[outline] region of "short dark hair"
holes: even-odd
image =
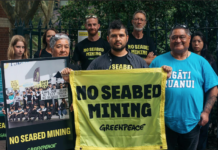
[[[110,34],[110,30],[113,29],[125,29],[125,32],[127,36],[128,34],[127,28],[122,24],[123,23],[119,20],[114,20],[114,21],[110,23],[108,30],[108,37]]]

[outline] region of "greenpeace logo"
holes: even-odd
[[[0,133],[0,138],[3,138],[7,136],[5,135],[7,134],[3,133],[1,135]]]
[[[26,149],[29,150],[44,150],[51,149],[56,147],[57,143],[53,143],[55,144],[42,145],[42,146],[33,147]]]

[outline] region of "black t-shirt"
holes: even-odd
[[[127,60],[127,55],[120,57],[115,56],[112,54],[111,53],[112,63],[109,67],[109,70],[113,70],[126,69],[133,69],[133,68],[128,59]]]
[[[43,58],[48,57],[52,57],[52,54],[48,53],[45,48],[43,49],[42,50],[40,57],[39,57],[40,51],[39,49],[34,55],[34,58]]]
[[[73,70],[81,70],[79,66],[77,65],[72,64],[68,64],[68,67]]]
[[[80,61],[81,63],[82,70],[86,70],[91,62],[96,58],[104,54],[110,50],[110,48],[109,43],[101,38],[100,38],[96,41],[89,41],[88,38],[86,38],[75,46],[75,50],[74,52],[73,59],[75,62]]]
[[[127,50],[128,48],[131,52],[132,53],[137,55],[143,58],[146,58],[149,52],[154,52],[155,56],[156,55],[155,50],[154,43],[152,38],[148,38],[144,34],[142,39],[136,39],[132,34],[132,32],[129,36],[129,39],[127,45]]]

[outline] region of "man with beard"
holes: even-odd
[[[155,53],[155,49],[153,39],[145,36],[143,33],[143,30],[146,25],[146,13],[140,9],[133,14],[132,23],[132,24],[134,28],[132,33],[130,34],[129,35],[129,39],[127,45],[127,49],[129,49],[131,53],[135,54],[139,56],[145,60],[148,65],[149,65],[156,56]]]
[[[119,69],[125,69],[144,68],[148,68],[148,66],[146,62],[140,57],[136,55],[131,53],[127,48],[126,50],[126,45],[129,37],[128,32],[126,28],[122,23],[122,22],[118,20],[114,20],[109,26],[107,39],[110,45],[111,49],[110,51],[103,55],[97,58],[93,61],[91,63],[87,69],[88,70],[101,70],[108,69],[112,70]],[[63,79],[67,82],[69,82],[69,76],[71,69],[67,68],[66,68],[61,71],[61,72]],[[168,66],[162,66],[163,69],[168,73],[167,76],[168,78],[171,74],[171,72],[172,68]]]
[[[88,70],[96,70],[107,69],[112,70],[121,69],[125,69],[144,68],[148,68],[148,66],[144,60],[140,57],[136,55],[131,53],[127,48],[126,50],[126,45],[129,37],[128,32],[126,28],[122,23],[122,22],[118,20],[114,20],[110,25],[108,30],[108,34],[107,39],[111,47],[111,50],[107,53],[96,59],[91,63],[87,69]],[[172,68],[168,66],[163,66],[164,71],[168,72],[168,78],[171,74],[171,72]]]
[[[79,65],[81,65],[82,70],[86,70],[90,63],[96,58],[106,53],[110,48],[109,44],[106,41],[99,37],[98,32],[100,25],[98,21],[98,19],[96,15],[87,15],[86,17],[86,21],[85,26],[88,32],[88,38],[85,39],[76,45],[73,57],[74,62],[75,62]]]

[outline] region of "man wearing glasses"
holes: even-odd
[[[188,50],[191,38],[189,29],[184,25],[177,25],[172,28],[170,35],[170,45],[171,51],[161,55],[155,58],[150,65],[150,67],[159,67],[163,65],[167,65],[172,67],[172,72],[171,77],[167,80],[166,87],[165,115],[166,132],[166,136],[167,140],[168,150],[175,150],[177,145],[182,150],[196,150],[198,142],[200,130],[200,126],[206,125],[209,119],[209,115],[212,108],[217,98],[217,89],[218,81],[217,76],[208,61],[201,56],[198,55],[189,51]],[[204,95],[204,91],[207,97],[206,102],[203,109]]]
[[[128,48],[131,52],[132,53],[137,55],[143,58],[146,62],[149,65],[156,56],[155,53],[155,49],[153,39],[145,36],[143,33],[143,30],[146,24],[146,14],[144,11],[140,10],[138,11],[136,11],[133,15],[132,24],[134,28],[132,33],[130,34],[129,35],[129,40],[127,44],[127,50]]]
[[[100,27],[99,21],[96,15],[87,15],[86,17],[86,21],[85,26],[88,32],[88,38],[85,39],[76,45],[73,57],[74,62],[81,66],[82,70],[86,70],[90,63],[96,58],[102,55],[111,49],[110,48],[109,44],[106,41],[99,37],[98,32],[98,31]]]

